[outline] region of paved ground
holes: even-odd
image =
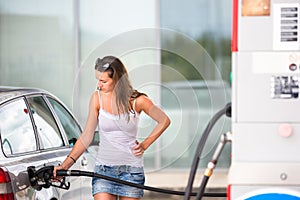
[[[163,194],[152,194],[146,193],[144,198],[142,199],[145,200],[183,200],[184,197],[182,196],[167,195]],[[203,197],[202,200],[226,200],[226,197]],[[209,191],[212,192],[225,192],[225,190],[221,189],[219,190]],[[197,198],[195,197],[191,197],[191,200],[195,200]]]
[[[146,185],[156,187],[180,191],[184,191],[185,188],[188,181],[189,175],[189,171],[179,171],[174,170],[172,171],[162,171],[151,173],[146,173]],[[216,170],[209,180],[206,192],[210,192],[217,193],[219,192],[224,193],[226,192],[227,180],[227,171],[218,171]],[[169,195],[146,191],[143,200],[181,200],[184,198],[181,196]],[[194,187],[199,187],[202,179],[202,172],[199,172],[196,177],[194,183]],[[203,197],[202,200],[226,200],[226,197]],[[195,200],[195,197],[191,197],[191,200]]]

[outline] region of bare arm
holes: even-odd
[[[55,167],[53,174],[54,174],[54,178],[56,175],[56,170],[67,169],[69,169],[82,154],[88,147],[92,141],[97,124],[98,110],[99,109],[98,104],[98,97],[96,91],[91,97],[90,99],[88,116],[84,131],[82,133],[76,142],[69,155],[63,162],[60,166]]]
[[[139,112],[143,111],[144,112],[154,120],[158,123],[157,124],[149,135],[145,140],[140,143],[139,143],[134,147],[133,151],[136,156],[142,155],[145,150],[161,135],[170,124],[170,120],[168,116],[147,97],[143,95],[136,100],[136,111]]]

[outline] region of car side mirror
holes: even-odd
[[[69,140],[69,144],[71,147],[74,146],[77,140],[77,138],[72,138]]]

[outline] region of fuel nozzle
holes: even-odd
[[[48,188],[51,186],[60,188],[68,190],[70,186],[70,183],[66,181],[65,177],[63,177],[59,179],[53,177],[53,174],[54,166],[46,166],[39,168],[41,169],[36,170],[35,166],[29,166],[27,169],[28,174],[30,183],[33,188],[39,191],[40,190],[43,188]],[[66,173],[65,169],[61,171],[58,171],[57,176],[64,176]]]

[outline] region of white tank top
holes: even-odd
[[[139,113],[130,113],[130,118],[128,122],[127,114],[115,115],[110,113],[106,111],[102,108],[102,100],[99,91],[99,95],[100,107],[98,117],[98,125],[99,135],[100,141],[99,148],[96,160],[96,164],[101,165],[107,165],[111,166],[120,165],[128,165],[138,167],[143,167],[143,160],[142,156],[138,157],[133,154],[132,149],[136,144],[136,138],[137,134],[139,117]],[[132,107],[135,108],[135,100]]]

